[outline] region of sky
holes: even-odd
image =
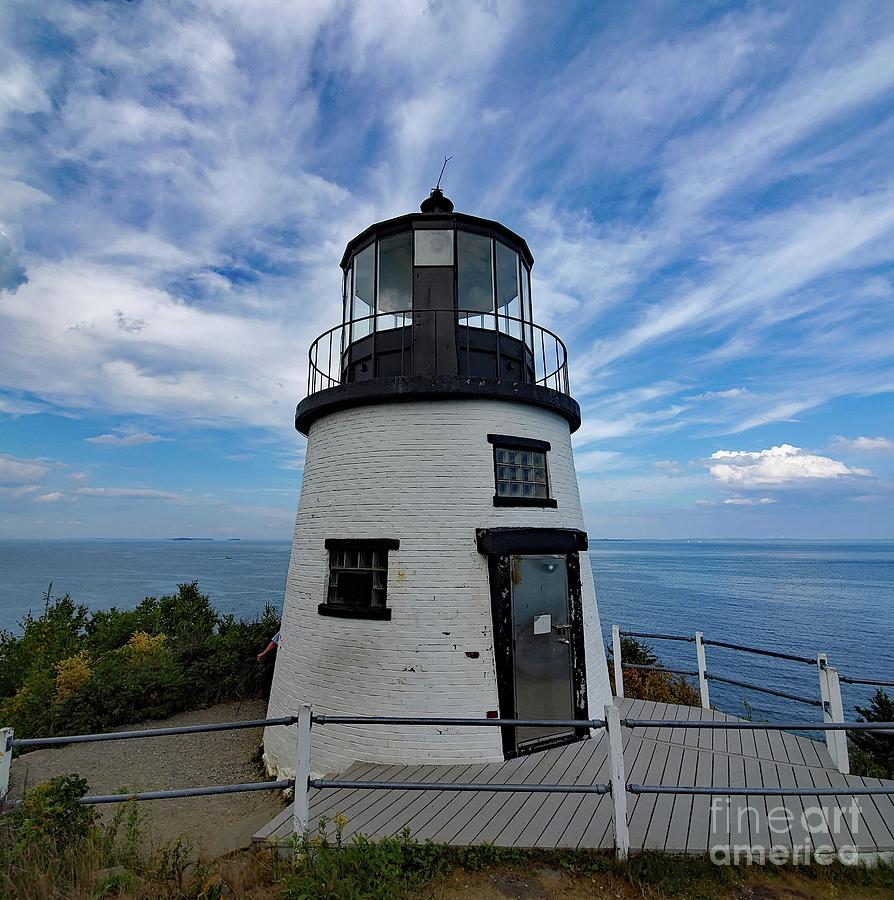
[[[8,3],[0,4],[0,537],[199,537],[288,539],[294,519],[306,441],[293,430],[294,406],[305,395],[307,346],[340,318],[340,257],[347,241],[374,221],[416,210],[432,186],[445,155],[453,155],[442,184],[459,211],[499,220],[525,237],[532,248],[534,320],[562,335],[570,351],[572,389],[584,416],[573,441],[590,538],[894,538],[894,3],[503,2],[260,0]]]

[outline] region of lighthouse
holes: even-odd
[[[611,696],[571,440],[581,421],[579,405],[571,395],[567,352],[561,338],[533,320],[530,278],[533,257],[524,238],[497,222],[457,212],[437,187],[415,212],[372,225],[349,242],[343,255],[342,322],[319,336],[310,346],[307,394],[297,407],[295,426],[308,440],[268,716],[292,716],[306,702],[318,713],[389,716],[580,720],[598,717]],[[315,728],[311,765],[314,773],[340,772],[355,762],[394,764],[454,764],[498,761],[590,737],[587,727],[466,727],[378,725],[340,725]],[[294,728],[266,729],[263,750],[269,770],[294,774]]]

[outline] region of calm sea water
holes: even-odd
[[[809,657],[824,650],[845,675],[894,680],[894,542],[696,542],[594,541],[590,549],[605,634],[614,622],[632,630],[686,634],[702,629],[706,637],[782,650]],[[55,597],[66,593],[93,608],[133,606],[146,596],[173,592],[177,583],[196,579],[221,611],[252,618],[269,602],[281,606],[290,548],[287,542],[88,541],[0,541],[0,628],[12,629],[28,610],[40,611],[50,581]],[[811,697],[817,696],[817,672],[810,667],[708,647],[709,671]],[[717,706],[735,714],[743,712],[742,699],[747,698],[761,717],[815,717],[815,708],[715,684],[711,696]],[[653,641],[653,646],[667,666],[689,670],[696,668],[693,644]],[[872,689],[844,686],[846,706],[865,701]]]

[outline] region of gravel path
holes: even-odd
[[[77,773],[87,779],[91,793],[112,793],[118,790],[156,790],[266,780],[256,756],[262,737],[261,728],[75,745],[34,751],[13,760],[10,790],[14,797],[21,796],[22,790],[61,774]],[[185,834],[198,853],[209,858],[248,845],[254,832],[278,813],[285,805],[280,792],[267,791],[217,796],[140,802],[140,807],[145,816],[147,837],[158,846]],[[125,730],[265,718],[266,701],[244,701],[237,712],[237,702],[220,704],[206,709],[184,712],[166,719],[123,726],[119,730]],[[115,807],[108,805],[99,808],[105,818],[112,815]]]

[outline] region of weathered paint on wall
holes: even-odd
[[[291,715],[302,701],[311,703],[317,712],[434,716],[481,716],[498,708],[487,559],[476,550],[476,528],[523,526],[584,529],[567,420],[554,412],[521,404],[489,400],[424,401],[377,405],[338,411],[315,422],[310,433],[286,592],[282,629],[269,710],[270,716]],[[316,773],[342,770],[354,761],[448,763],[502,760],[500,729],[315,725],[312,767]],[[320,616],[316,608],[325,598],[327,570],[326,538],[398,538],[401,548],[389,552],[387,593],[392,620],[378,621]],[[493,448],[485,437],[494,432],[549,441],[550,485],[558,508],[494,508]],[[591,569],[585,556],[581,568],[589,705],[597,712],[611,699]],[[265,732],[265,757],[270,768],[289,774],[294,768],[294,729],[276,728]]]

